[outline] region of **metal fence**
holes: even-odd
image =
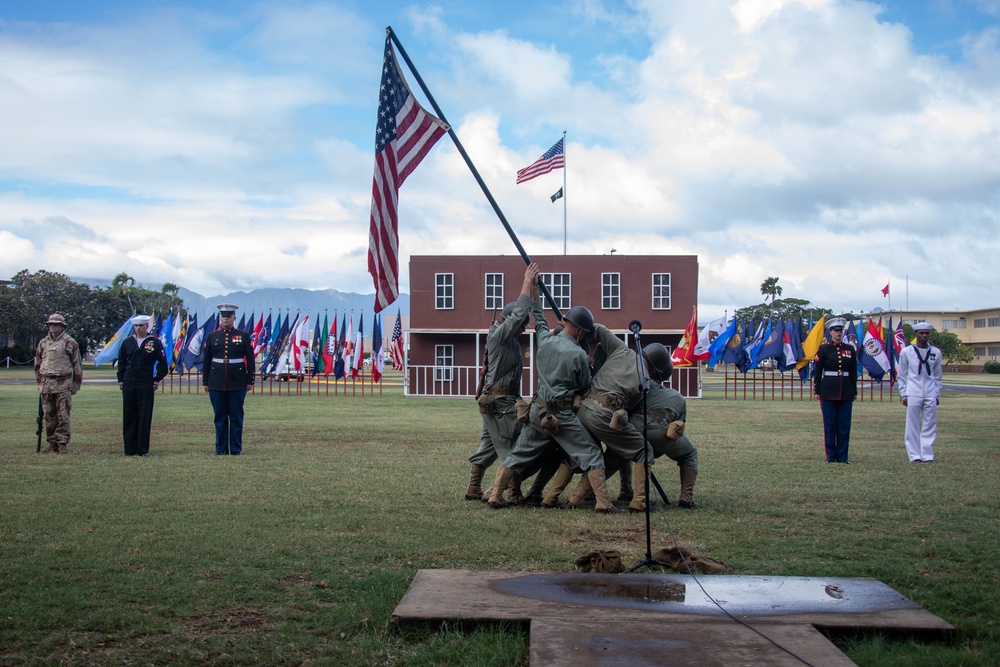
[[[751,370],[744,374],[726,364],[724,368],[724,399],[729,400],[767,400],[812,401],[817,400],[813,393],[813,382],[811,378],[803,381],[796,372],[784,373],[758,369]],[[868,377],[858,380],[858,401],[876,402],[893,401],[898,395],[887,374],[881,382]]]

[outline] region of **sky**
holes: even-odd
[[[371,293],[367,256],[377,97],[386,27],[391,25],[525,248],[532,257],[563,253],[563,202],[549,199],[564,183],[561,169],[516,186],[514,176],[567,132],[567,253],[699,256],[699,319],[704,322],[761,301],[760,283],[779,276],[783,294],[842,312],[877,308],[950,310],[999,306],[1000,201],[1000,0],[631,0],[376,2],[356,0],[297,2],[94,0],[0,1],[0,278],[28,268],[108,280],[123,271],[151,289],[170,282],[207,296],[264,286]],[[405,183],[399,193],[400,249],[404,267],[410,255],[518,253],[452,142],[445,136]]]

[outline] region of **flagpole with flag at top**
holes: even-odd
[[[382,192],[392,195],[391,228],[379,227],[379,235],[370,234],[369,269],[376,284],[376,298],[375,313],[379,312],[393,302],[398,294],[398,272],[391,275],[384,273],[377,264],[373,264],[372,257],[394,254],[398,251],[398,231],[396,227],[395,195],[401,182],[392,184],[391,192],[380,186],[379,156],[383,150],[377,138],[376,170],[373,184],[372,231],[376,229],[375,217],[376,205]],[[387,35],[383,73],[384,82],[387,67],[395,67],[395,55],[391,46],[395,46],[437,115],[436,119],[449,135],[514,244],[526,265],[531,264],[531,260],[504,215],[495,199],[432,95],[390,25],[386,30]],[[539,288],[558,319],[562,320],[562,315],[544,282],[539,280]],[[411,171],[439,137],[423,144],[427,148],[415,160],[403,177]],[[428,116],[416,102],[410,114],[415,116],[422,112]],[[380,285],[387,285],[387,298],[381,299]],[[380,104],[379,128],[382,127],[382,105]],[[405,85],[400,72],[397,78]],[[389,233],[382,234],[383,229]]]

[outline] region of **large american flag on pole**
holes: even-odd
[[[396,370],[403,370],[404,364],[404,345],[402,332],[400,311],[397,309],[397,318],[394,325],[390,346],[390,350],[392,361],[392,367]]]
[[[449,126],[441,120],[430,114],[416,101],[400,71],[390,39],[387,34],[377,118],[376,149],[371,205],[368,269],[373,279],[376,292],[374,310],[377,314],[398,298],[398,236],[397,197],[399,188],[440,137],[448,131]]]
[[[523,183],[536,177],[550,172],[556,169],[564,167],[565,152],[564,151],[564,138],[561,138],[537,160],[527,167],[518,171],[516,181],[517,184]]]

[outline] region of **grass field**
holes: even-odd
[[[0,384],[0,665],[250,664],[371,665],[524,665],[528,638],[513,628],[393,630],[388,617],[419,568],[573,572],[575,557],[592,549],[620,549],[626,562],[636,562],[645,550],[642,516],[599,516],[590,511],[494,510],[461,500],[469,474],[466,459],[478,442],[479,417],[472,400],[403,399],[399,386],[386,386],[382,398],[257,396],[248,399],[244,457],[213,457],[211,410],[205,395],[158,395],[149,459],[121,456],[119,396],[116,385],[87,383],[73,401],[73,438],[68,456],[34,454],[36,394],[31,384]],[[1000,428],[996,420],[1000,396],[948,396],[941,401],[937,465],[908,465],[902,445],[903,409],[896,403],[858,403],[855,410],[850,466],[823,464],[819,409],[810,402],[727,402],[715,390],[689,405],[689,433],[699,448],[701,472],[696,493],[701,510],[665,512],[683,546],[728,563],[736,574],[859,577],[877,578],[958,627],[954,642],[928,644],[871,635],[833,638],[860,665],[1000,665],[1000,499]],[[677,492],[676,467],[660,462],[656,473],[673,500]],[[654,517],[653,549],[669,545],[669,537]],[[24,370],[0,372],[0,381],[31,378]],[[87,370],[87,378],[111,378],[107,369]]]

